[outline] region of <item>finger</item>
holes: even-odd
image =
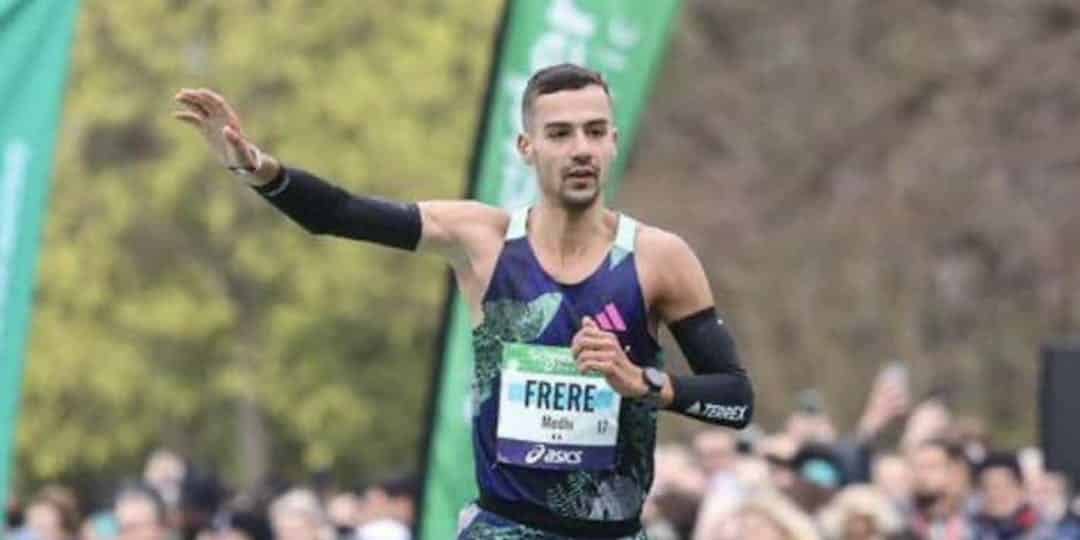
[[[610,363],[593,361],[591,362],[586,362],[579,365],[580,372],[586,374],[600,374],[606,376],[612,375],[614,372],[614,368]]]
[[[198,90],[195,94],[199,97],[199,102],[204,105],[205,108],[213,114],[224,116],[226,116],[224,101],[219,95],[208,89],[203,88]]]
[[[193,92],[193,90],[186,88],[182,88],[174,95],[174,99],[178,101],[185,99],[190,98]]]
[[[203,120],[207,120],[209,115],[206,110],[196,103],[192,102],[181,102],[184,110],[189,111],[197,116]]]
[[[612,348],[612,343],[608,340],[602,337],[596,336],[590,336],[586,335],[578,339],[575,344],[576,348],[576,353],[580,354],[581,352],[591,350],[606,350]]]
[[[598,329],[598,327],[594,320],[590,316],[585,316],[582,320],[582,328]]]
[[[192,93],[192,99],[200,108],[206,112],[208,117],[212,118],[218,121],[224,121],[226,124],[228,116],[225,111],[216,103],[207,90],[201,89]]]
[[[210,116],[209,110],[200,102],[198,97],[190,94],[186,94],[177,98],[177,101],[185,106],[189,109],[199,114],[204,118]]]
[[[613,364],[614,359],[614,355],[607,351],[585,350],[579,357],[579,364],[592,363],[598,363],[608,365]]]
[[[210,104],[211,108],[224,119],[226,123],[234,127],[238,133],[243,134],[242,130],[239,125],[239,119],[231,107],[223,97],[212,90],[206,89],[205,95]]]
[[[573,357],[577,360],[580,353],[585,349],[584,345],[580,339],[576,335],[571,344],[571,352]]]
[[[203,123],[203,118],[194,112],[185,110],[186,111],[175,111],[173,114],[174,118],[199,128],[201,128]]]
[[[581,329],[581,333],[584,337],[598,339],[603,339],[608,333],[595,326],[588,326]]]
[[[599,345],[598,341],[603,339],[603,335],[593,331],[588,328],[583,327],[577,331],[571,341],[571,347],[576,353],[588,348],[595,348]]]

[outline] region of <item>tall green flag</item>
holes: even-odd
[[[53,164],[54,150],[65,82],[68,74],[69,56],[78,4],[76,0],[0,0],[0,528],[3,524],[14,455],[14,438],[34,280],[44,211]]]
[[[619,152],[607,192],[609,199],[613,196],[625,167],[649,90],[657,76],[681,0],[508,0],[499,32],[487,98],[470,173],[470,197],[511,210],[536,200],[538,187],[532,170],[519,158],[514,142],[521,128],[520,111],[521,96],[530,75],[539,68],[563,62],[573,62],[601,72],[608,82],[615,104],[616,123],[620,131]],[[420,520],[421,537],[426,540],[442,540],[456,537],[457,512],[476,497],[471,440],[471,388],[473,363],[470,315],[458,292],[453,291],[448,305],[441,360],[434,380],[425,458],[425,481]]]

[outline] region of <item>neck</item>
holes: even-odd
[[[606,243],[611,239],[613,220],[608,219],[610,213],[598,200],[595,204],[580,210],[571,210],[544,200],[532,208],[530,234],[541,249],[557,254],[561,258],[568,258],[584,254],[599,241]]]

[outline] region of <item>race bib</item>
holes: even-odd
[[[613,390],[602,375],[584,375],[579,372],[569,348],[512,343],[503,343],[503,350],[497,433],[497,453],[499,462],[533,468],[563,470],[601,470],[614,468],[621,396]]]

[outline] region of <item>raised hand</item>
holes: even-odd
[[[243,172],[255,173],[263,164],[263,155],[254,144],[250,143],[244,133],[238,116],[229,104],[219,94],[207,89],[181,89],[174,98],[184,109],[174,112],[174,117],[197,128],[220,163],[234,172]]]
[[[612,388],[622,396],[635,398],[645,395],[648,390],[642,376],[642,369],[633,363],[627,355],[628,350],[623,348],[614,334],[603,330],[590,317],[584,317],[582,323],[582,327],[575,335],[572,341],[571,349],[578,364],[579,372],[603,374]]]

